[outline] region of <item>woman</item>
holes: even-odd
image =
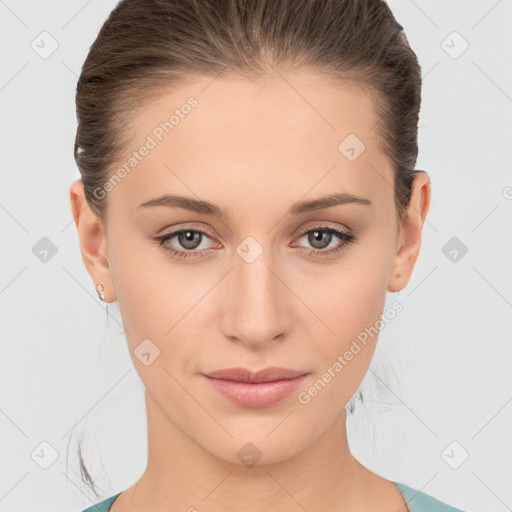
[[[413,171],[418,153],[417,127],[421,98],[421,68],[400,26],[383,0],[123,0],[115,7],[91,47],[78,82],[76,99],[78,124],[74,155],[82,177],[71,185],[70,198],[85,264],[102,301],[118,301],[132,360],[144,385],[148,434],[147,469],[135,484],[87,511],[297,511],[457,511],[430,496],[368,470],[351,454],[346,433],[346,407],[368,370],[379,337],[361,335],[382,327],[386,291],[397,292],[407,286],[420,250],[422,227],[430,205],[430,179],[426,172]]]

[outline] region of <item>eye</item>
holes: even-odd
[[[338,253],[342,250],[346,248],[347,245],[355,241],[356,237],[352,233],[348,232],[328,226],[320,225],[302,232],[297,240],[302,238],[306,238],[308,243],[314,248],[308,251],[308,255],[328,255],[330,256]],[[333,241],[336,242],[336,238],[340,240],[340,242],[332,248],[326,249]]]
[[[207,239],[212,239],[213,235],[209,231],[201,229],[195,228],[194,229],[185,227],[154,238],[165,251],[178,258],[200,258],[211,252],[214,248],[201,248],[202,243]],[[296,240],[307,238],[307,242],[314,248],[306,251],[309,256],[330,256],[338,253],[344,249],[349,244],[356,240],[355,234],[324,225],[319,225],[302,232]],[[340,241],[331,248],[327,249],[337,239]],[[176,245],[170,242],[176,238]]]
[[[204,252],[208,252],[208,249],[201,249],[200,247],[205,238],[210,238],[209,234],[207,231],[199,229],[182,228],[155,238],[166,251],[179,258],[186,258],[191,257],[195,258],[204,256]],[[165,243],[170,241],[175,238],[177,239],[177,243],[182,249],[177,249],[171,244]]]

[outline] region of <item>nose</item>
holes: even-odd
[[[253,349],[262,349],[284,338],[289,332],[291,315],[290,310],[293,294],[284,283],[286,281],[285,276],[281,275],[280,268],[272,257],[270,250],[264,250],[254,261],[246,260],[238,254],[234,254],[234,267],[230,273],[225,286],[225,299],[221,309],[223,317],[221,322],[223,333],[227,338],[238,341]]]

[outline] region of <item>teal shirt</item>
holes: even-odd
[[[408,505],[408,512],[463,512],[462,510],[452,507],[437,499],[420,491],[418,491],[404,484],[396,482],[392,482],[398,487]],[[120,493],[119,493],[105,500],[82,511],[83,512],[108,512],[113,502]]]

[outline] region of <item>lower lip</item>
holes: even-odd
[[[252,383],[227,380],[217,379],[205,376],[212,387],[231,401],[243,407],[256,408],[267,407],[277,403],[289,395],[298,388],[307,376],[307,374],[291,379],[284,379],[270,382]]]

